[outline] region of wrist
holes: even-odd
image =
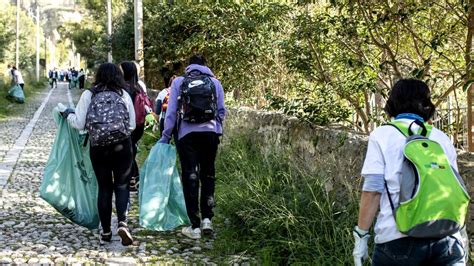
[[[360,237],[362,237],[368,234],[369,232],[368,230],[364,230],[358,227],[360,226],[357,225],[355,226],[353,231],[357,233]]]

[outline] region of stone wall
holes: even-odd
[[[345,131],[337,127],[321,127],[303,123],[296,118],[286,116],[280,113],[255,111],[250,109],[230,109],[226,120],[224,136],[234,136],[238,134],[244,134],[250,136],[256,145],[259,145],[264,153],[279,151],[284,152],[290,152],[296,163],[300,166],[316,172],[322,177],[331,177],[327,185],[327,189],[331,189],[339,184],[348,182],[358,184],[360,172],[367,146],[367,137],[361,134]]]
[[[320,127],[301,122],[296,118],[273,112],[265,112],[242,108],[229,110],[225,125],[224,139],[234,135],[243,134],[250,136],[256,145],[260,146],[264,154],[270,152],[290,152],[296,163],[301,166],[313,171],[323,177],[329,177],[326,187],[328,190],[337,189],[341,184],[351,186],[355,189],[360,189],[360,173],[367,146],[367,136],[335,127]],[[474,190],[474,153],[460,153],[458,157],[460,172],[466,181],[472,197]],[[468,231],[474,234],[474,219],[469,218]],[[470,213],[474,213],[474,204],[472,204]]]

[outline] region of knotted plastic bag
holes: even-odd
[[[176,165],[176,149],[172,145],[160,143],[156,143],[152,148],[140,172],[139,205],[139,222],[142,227],[153,230],[160,231],[171,230],[181,225],[190,224],[186,209],[181,181]]]
[[[92,229],[99,227],[99,219],[97,207],[98,184],[92,166],[89,155],[89,142],[85,147],[84,144],[85,135],[80,135],[76,129],[70,127],[66,120],[62,118],[57,108],[52,112],[57,126],[57,134],[47,163],[45,168],[40,190],[40,196],[59,212],[76,224]]]

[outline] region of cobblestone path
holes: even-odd
[[[41,182],[44,167],[49,155],[56,131],[56,127],[51,114],[52,110],[59,102],[68,103],[67,88],[66,83],[59,83],[59,88],[53,91],[13,169],[7,184],[0,191],[0,264],[39,264],[64,263],[69,264],[82,263],[105,263],[132,264],[150,262],[211,264],[220,262],[214,260],[209,256],[213,243],[213,239],[192,240],[186,239],[177,231],[171,232],[156,232],[148,231],[138,227],[137,214],[137,195],[132,193],[129,225],[135,238],[134,245],[127,247],[121,246],[119,238],[114,236],[112,243],[101,246],[98,239],[98,230],[89,230],[71,223],[39,197],[39,186]],[[33,99],[28,99],[26,112],[6,121],[0,121],[0,133],[2,137],[0,143],[0,164],[11,147],[29,121],[49,91],[46,89]],[[80,95],[80,91],[74,90],[70,93],[77,102]],[[226,259],[227,263],[233,260]]]

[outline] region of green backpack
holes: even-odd
[[[420,122],[416,120],[408,125],[401,121],[394,120],[388,124],[395,127],[407,138],[403,151],[405,158],[402,169],[402,176],[400,184],[399,206],[394,206],[386,181],[385,185],[398,230],[408,236],[420,238],[441,238],[458,232],[464,225],[470,199],[463,181],[457,171],[451,167],[449,160],[440,144],[428,138],[432,128],[429,124]],[[417,135],[412,133],[411,128],[414,123],[420,127]]]

